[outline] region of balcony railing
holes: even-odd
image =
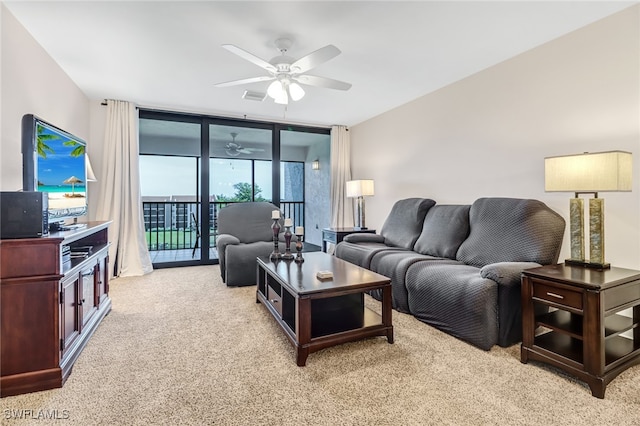
[[[200,202],[164,201],[143,201],[144,222],[147,246],[150,251],[170,250],[193,249],[198,241],[199,235],[203,233],[200,227]],[[304,202],[280,201],[280,208],[285,218],[292,218],[294,226],[304,226]],[[218,233],[217,226],[218,212],[231,202],[210,202],[209,206],[210,240],[210,246],[215,247],[215,237]]]

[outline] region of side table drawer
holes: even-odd
[[[323,231],[323,241],[335,244],[337,241],[337,235],[335,232]]]
[[[271,304],[276,310],[279,314],[281,318],[282,316],[282,299],[280,294],[278,294],[270,285],[268,286],[267,287],[267,297],[269,304]]]
[[[581,310],[583,309],[583,301],[582,292],[574,291],[563,288],[552,286],[533,280],[533,296],[536,298],[548,301],[557,304]]]

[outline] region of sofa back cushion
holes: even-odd
[[[470,205],[435,205],[427,212],[421,233],[414,247],[414,251],[422,254],[446,258],[455,259],[458,249],[469,233],[469,215]]]
[[[457,260],[473,266],[479,267],[498,262],[535,262],[543,265],[556,263],[558,258],[564,234],[565,222],[560,215],[538,200],[507,198],[480,198],[472,204],[469,214],[470,232],[468,237],[461,245],[457,253]]]
[[[396,202],[381,229],[380,234],[384,237],[386,245],[408,249],[412,249],[421,231],[425,217],[428,210],[437,203],[432,199],[414,198],[408,198]]]
[[[259,241],[273,241],[273,232],[271,228],[273,222],[271,215],[273,210],[280,210],[279,207],[267,202],[248,202],[246,203],[236,203],[228,205],[220,210],[218,214],[218,234],[231,234],[239,239],[241,243],[251,243]],[[283,221],[281,217],[280,222],[281,229],[283,225]]]

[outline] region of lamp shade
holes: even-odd
[[[288,105],[288,96],[286,91],[282,91],[281,95],[280,95],[274,99],[274,102],[278,104]]]
[[[92,166],[90,162],[89,157],[86,153],[85,155],[86,161],[86,180],[89,182],[94,182],[98,180],[95,176]]]
[[[268,86],[268,90],[267,91],[268,95],[274,99],[280,97],[283,91],[283,87],[281,82],[279,80],[275,80]]]
[[[545,191],[550,192],[608,192],[631,191],[632,185],[632,156],[630,152],[620,151],[607,151],[609,152],[588,153],[545,158]]]
[[[346,182],[346,196],[350,198],[364,196],[374,196],[374,180],[353,180]]]
[[[298,84],[294,82],[293,82],[288,86],[291,99],[294,101],[298,101],[304,97],[305,93],[305,92],[302,87]]]

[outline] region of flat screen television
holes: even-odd
[[[48,193],[48,213],[50,226],[55,230],[69,224],[69,220],[76,222],[78,217],[86,216],[88,208],[87,197],[87,181],[86,142],[80,138],[49,123],[31,114],[23,115],[22,124],[23,184],[23,191],[39,191]]]

